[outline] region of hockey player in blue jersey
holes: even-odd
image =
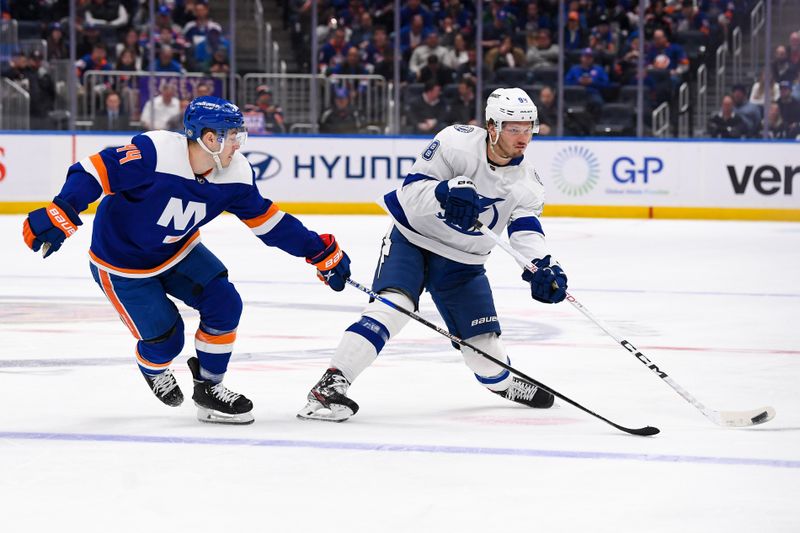
[[[487,129],[459,124],[442,130],[421,154],[400,187],[385,196],[381,202],[393,220],[382,246],[372,289],[405,310],[417,309],[422,290],[428,290],[449,331],[499,360],[509,361],[500,338],[501,329],[483,265],[496,242],[473,228],[477,220],[496,233],[507,230],[511,245],[531,260],[538,269],[532,274],[526,270],[521,277],[529,284],[533,299],[546,303],[558,303],[566,297],[567,279],[561,267],[548,253],[540,220],[544,199],[544,188],[532,165],[524,159],[525,149],[538,129],[537,110],[529,96],[521,88],[495,89],[486,102]],[[399,332],[410,318],[376,300],[367,305],[359,320],[347,328],[325,374],[309,393],[306,406],[297,413],[299,418],[344,421],[358,411],[358,405],[345,394],[353,380],[374,361],[387,341]],[[460,348],[465,361],[482,385],[506,399],[539,409],[553,405],[553,395],[515,376],[467,347]]]
[[[33,252],[43,248],[44,258],[57,251],[82,223],[78,215],[103,194],[95,217],[89,254],[91,274],[137,341],[135,353],[138,366],[154,394],[166,405],[179,406],[184,397],[169,366],[184,346],[184,323],[169,295],[200,311],[200,324],[195,336],[196,357],[188,359],[194,382],[193,397],[200,421],[239,424],[252,423],[252,401],[228,389],[222,383],[233,348],[243,300],[228,279],[226,267],[200,241],[199,228],[225,211],[235,214],[264,243],[304,259],[316,268],[318,277],[336,291],[341,291],[349,274],[349,260],[332,235],[311,232],[300,221],[260,195],[254,181],[253,169],[239,150],[247,136],[241,111],[231,102],[206,95],[191,102],[184,114],[185,135],[164,131],[151,131],[133,137],[128,145],[105,149],[70,166],[65,185],[49,206],[30,212],[23,225],[23,237]]]

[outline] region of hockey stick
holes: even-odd
[[[660,432],[659,428],[648,426],[641,428],[630,428],[619,425],[596,413],[549,387],[504,363],[469,343],[457,337],[446,330],[428,321],[417,314],[404,308],[381,296],[368,287],[364,286],[348,277],[347,283],[399,312],[434,330],[455,343],[473,350],[485,358],[525,380],[583,411],[605,422],[622,431],[639,436],[651,436]]]
[[[718,411],[707,408],[692,395],[677,383],[631,343],[615,334],[610,329],[575,298],[567,292],[566,299],[585,316],[607,334],[631,353],[648,368],[661,378],[681,396],[696,408],[705,416],[713,422],[721,426],[736,427],[745,427],[761,424],[773,419],[776,413],[773,407],[768,406],[758,409],[743,411]],[[479,222],[475,225],[483,234],[490,237],[505,251],[510,255],[524,268],[533,273],[539,269],[499,236]]]

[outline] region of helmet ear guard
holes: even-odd
[[[497,143],[504,122],[531,122],[532,133],[536,134],[539,130],[538,111],[536,106],[526,92],[519,88],[498,88],[493,91],[486,100],[485,117],[487,123],[491,121],[497,129],[497,135],[493,140],[490,134],[490,141],[493,145]]]

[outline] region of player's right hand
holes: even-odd
[[[306,262],[313,265],[317,268],[317,277],[336,292],[343,291],[347,279],[350,277],[350,260],[346,253],[340,248],[334,236],[330,234],[321,234],[320,238],[325,248],[313,256],[306,258]]]
[[[480,212],[479,196],[473,182],[468,177],[460,176],[449,180],[440,182],[435,189],[435,195],[444,211],[444,219],[447,223],[455,225],[464,230],[468,230],[474,226],[478,219]]]
[[[530,283],[532,298],[543,303],[558,303],[564,300],[566,296],[567,284],[567,279],[566,275],[558,262],[552,260],[550,255],[546,255],[543,259],[535,259],[531,262],[537,269],[533,273],[528,270],[523,270],[522,279]]]
[[[23,224],[23,237],[25,242],[34,252],[38,252],[44,244],[48,242],[49,246],[44,255],[45,258],[59,250],[64,240],[74,234],[82,223],[76,211],[66,201],[56,197],[50,205],[30,212]]]

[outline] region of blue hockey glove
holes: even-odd
[[[532,264],[538,269],[533,273],[526,269],[522,275],[522,279],[530,284],[532,298],[543,303],[558,303],[564,300],[566,296],[567,286],[567,278],[563,270],[557,262],[551,259],[551,255],[546,255],[544,258],[532,260]]]
[[[326,246],[323,250],[311,257],[306,258],[307,263],[311,264],[317,268],[317,274],[318,278],[335,291],[343,291],[345,284],[345,280],[350,277],[350,260],[346,253],[340,249],[333,235],[323,233],[320,237]]]
[[[23,224],[23,237],[25,242],[34,252],[38,252],[43,245],[48,243],[49,247],[44,254],[44,258],[59,250],[64,240],[74,234],[82,223],[76,211],[66,201],[56,197],[49,206],[37,209],[29,213]]]
[[[447,223],[453,224],[464,230],[468,230],[474,226],[480,213],[479,197],[473,182],[467,177],[460,176],[449,180],[440,182],[435,189],[435,196],[444,210],[444,218]]]

